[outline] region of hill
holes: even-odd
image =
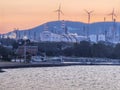
[[[19,32],[19,36],[22,37],[25,35],[27,35],[27,37],[28,37],[32,36],[30,37],[36,36],[36,38],[38,38],[41,32],[44,30],[45,26],[46,25],[49,31],[50,31],[54,33],[60,34],[65,31],[62,29],[62,24],[64,23],[67,28],[69,33],[77,33],[79,35],[86,35],[88,31],[89,35],[94,34],[105,34],[105,32],[111,33],[111,30],[114,30],[118,35],[120,32],[120,22],[98,22],[89,24],[80,22],[66,21],[50,21],[52,22],[48,22],[33,28],[25,30],[17,30],[10,32],[6,33],[6,35],[12,35],[10,36],[14,35],[13,32],[16,32],[17,33],[17,37]]]

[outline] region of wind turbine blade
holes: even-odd
[[[58,12],[58,10],[53,11],[56,12]]]
[[[116,14],[112,14],[116,17],[118,16]]]
[[[94,10],[93,10],[88,13],[90,13],[94,12]]]
[[[110,16],[111,14],[112,16],[112,13],[108,13],[110,14],[106,14]]]
[[[60,12],[64,15],[64,14],[61,10]]]
[[[114,7],[112,13],[114,14]]]
[[[61,4],[59,4],[59,10],[61,10]]]
[[[85,9],[84,11],[87,13],[90,13]]]

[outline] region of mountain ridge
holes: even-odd
[[[66,21],[63,20],[59,21],[50,21],[37,26],[29,29],[23,30],[15,30],[11,32],[6,33],[6,35],[8,35],[14,32],[19,32],[22,36],[24,35],[28,35],[26,36],[30,37],[30,35],[36,35],[37,38],[43,30],[44,32],[45,26],[45,24],[48,28],[48,30],[54,33],[60,34],[61,33],[65,31],[63,30],[62,27],[63,22],[67,28],[69,33],[77,33],[79,35],[86,35],[88,32],[91,36],[91,34],[105,34],[106,30],[107,32],[111,32],[109,31],[113,29],[114,26],[114,28],[116,33],[120,33],[120,22],[95,22],[88,24],[89,23],[79,22],[72,21],[64,20]]]

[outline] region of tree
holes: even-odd
[[[13,51],[9,49],[2,46],[0,46],[0,56],[2,56],[2,60],[9,61],[10,61],[12,56],[11,56],[13,52],[11,52]]]
[[[74,52],[75,56],[86,57],[91,57],[91,44],[89,42],[85,41],[81,41],[80,44],[75,44],[74,47]]]
[[[120,43],[116,45],[113,51],[113,58],[115,58],[120,59]]]
[[[74,51],[73,53],[73,47],[69,48],[71,47],[64,49],[63,51],[63,55],[66,56],[73,56]]]
[[[111,46],[103,44],[104,43],[96,43],[98,44],[93,44],[92,46],[91,53],[92,51],[92,56],[95,57],[106,58],[104,57],[109,58],[111,56],[113,49]]]

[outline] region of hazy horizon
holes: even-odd
[[[106,17],[106,21],[111,21],[111,16],[108,16],[108,14],[112,12],[112,11],[114,7],[115,12],[116,16],[117,14],[116,21],[120,22],[120,9],[119,5],[120,1],[118,0],[97,0],[80,0],[82,1],[76,0],[54,0],[56,1],[52,0],[18,0],[20,1],[14,0],[10,0],[12,1],[7,0],[4,0],[0,1],[0,22],[0,33],[5,33],[11,31],[13,31],[14,28],[25,29],[31,28],[37,26],[46,22],[52,21],[56,21],[57,19],[57,13],[54,11],[58,9],[60,3],[61,5],[61,9],[64,14],[65,15],[61,15],[61,20],[65,20],[74,21],[83,22],[87,23],[88,19],[87,13],[84,11],[85,9],[89,11],[95,10],[94,11],[91,15],[91,22],[99,22],[104,21],[104,17]],[[108,4],[109,2],[109,6]]]

